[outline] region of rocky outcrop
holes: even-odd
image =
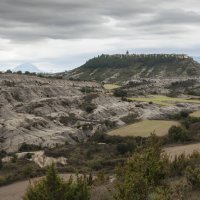
[[[93,82],[84,82],[50,79],[21,75],[10,75],[0,74],[0,150],[5,150],[8,152],[15,152],[22,148],[24,144],[33,145],[42,148],[47,147],[52,148],[66,143],[73,144],[80,142],[84,142],[96,132],[105,132],[114,127],[126,124],[126,118],[141,119],[160,119],[165,118],[170,114],[177,113],[183,110],[198,110],[199,104],[180,104],[176,106],[165,107],[147,103],[131,102],[122,101],[121,98],[116,98],[109,94],[106,94],[101,85]],[[83,87],[91,87],[93,92],[88,94],[84,92]]]

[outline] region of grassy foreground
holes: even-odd
[[[176,98],[170,97],[159,95],[151,95],[147,97],[143,97],[129,98],[134,101],[147,102],[153,102],[153,103],[165,106],[171,106],[176,104],[177,103],[196,103],[200,104],[200,100],[198,99],[182,98]]]
[[[155,134],[159,136],[163,136],[167,134],[170,127],[174,125],[179,125],[179,123],[175,121],[159,120],[145,120],[140,122],[125,126],[122,127],[108,132],[109,135],[126,136],[137,136],[146,137],[150,136],[151,133],[155,132]]]

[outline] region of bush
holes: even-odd
[[[33,185],[29,186],[24,197],[23,196],[23,200],[89,200],[90,198],[87,182],[86,178],[81,177],[77,177],[77,179],[75,182],[71,177],[70,180],[66,182],[58,176],[57,172],[55,169],[54,165],[53,165],[48,169],[46,177],[42,180],[38,182]]]
[[[124,90],[120,89],[116,89],[116,91],[115,89],[113,95],[116,97],[126,97],[127,96],[127,92]]]
[[[124,154],[128,152],[129,150],[129,146],[125,143],[119,143],[117,146],[117,150],[120,154]]]
[[[19,74],[22,74],[22,71],[18,71],[15,73]]]
[[[34,151],[41,150],[41,146],[37,145],[31,144],[22,143],[21,147],[19,149],[20,152]]]
[[[161,150],[157,137],[152,136],[148,142],[147,147],[141,150],[136,153],[130,158],[126,164],[119,169],[118,174],[119,183],[117,186],[117,193],[115,197],[116,200],[141,200],[148,199],[150,193],[151,195],[153,189],[154,189],[161,184],[165,177],[167,177],[168,167],[167,169],[168,164],[168,160],[162,157]]]
[[[86,93],[91,93],[95,91],[93,87],[89,87],[85,86],[87,87],[82,87],[80,90],[81,92]]]
[[[3,167],[3,164],[1,156],[0,159],[0,171]]]
[[[82,106],[83,109],[88,113],[92,113],[94,109],[95,110],[97,107],[95,104],[91,103],[84,103]]]
[[[30,75],[30,72],[29,71],[25,71],[26,76],[27,75]]]
[[[170,142],[182,142],[189,141],[190,138],[189,137],[188,131],[183,128],[179,126],[173,126],[169,129],[168,134],[168,138]]]
[[[12,73],[12,71],[10,70],[8,70],[4,73]]]
[[[192,187],[196,189],[200,189],[200,168],[196,168],[192,169],[191,167],[188,167],[186,171],[186,175],[188,183],[192,185]]]
[[[181,117],[183,118],[187,118],[189,115],[189,113],[185,111],[181,111],[180,114]]]

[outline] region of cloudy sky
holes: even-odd
[[[106,53],[124,53],[127,49],[132,53],[185,53],[194,56],[200,56],[200,0],[167,0],[169,1],[158,0],[75,0],[0,0],[0,70],[13,67],[24,62],[29,62],[38,66],[42,69],[51,72],[68,70],[81,65],[90,58],[99,54]]]

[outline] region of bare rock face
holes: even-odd
[[[27,152],[17,153],[16,156],[19,159],[24,158],[34,162],[35,163],[39,166],[39,167],[44,168],[48,166],[49,166],[54,163],[55,164],[63,165],[63,166],[67,165],[67,158],[63,157],[61,157],[55,158],[46,156],[44,151],[36,151],[32,152]],[[13,157],[11,156],[7,156],[3,158],[2,157],[2,162],[5,163],[13,162],[12,161]]]
[[[184,104],[170,107],[164,107],[156,105],[151,105],[147,103],[129,102],[125,102],[120,99],[105,93],[101,85],[94,82],[83,82],[53,79],[40,78],[35,76],[31,76],[11,74],[0,74],[0,150],[4,150],[8,152],[15,152],[22,148],[23,144],[34,145],[34,146],[54,148],[58,145],[62,145],[66,143],[73,144],[80,142],[84,142],[96,132],[105,132],[114,127],[125,125],[129,121],[133,119],[161,119],[166,117],[167,115],[180,112],[182,110],[197,110],[199,105]],[[81,89],[90,87],[94,92],[87,94]]]
[[[54,147],[57,145],[67,142],[72,144],[77,142],[86,140],[85,132],[75,126],[76,118],[80,118],[85,112],[80,110],[84,95],[80,90],[83,87],[91,87],[97,90],[102,90],[101,85],[91,82],[74,82],[63,80],[57,80],[21,75],[6,75],[1,74],[0,77],[0,149],[3,149],[9,152],[17,151],[24,143],[32,145],[36,145],[44,147]],[[74,119],[71,119],[73,115]]]

